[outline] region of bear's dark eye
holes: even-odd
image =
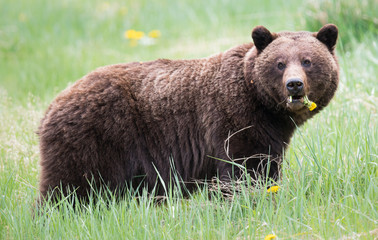
[[[278,69],[281,70],[285,69],[286,65],[284,63],[280,62],[279,62],[277,66]]]
[[[303,61],[302,62],[302,66],[305,67],[310,67],[311,65],[311,61],[307,59]]]

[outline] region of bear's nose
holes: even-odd
[[[290,95],[290,96],[299,95],[303,90],[303,81],[299,78],[290,78],[286,83],[286,87]]]

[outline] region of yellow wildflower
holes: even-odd
[[[135,34],[135,30],[134,30],[130,29],[132,30],[127,30],[124,35],[126,37],[124,38],[131,39],[132,39]]]
[[[310,111],[314,110],[317,106],[316,103],[313,102],[309,100],[307,96],[304,96],[304,105],[308,108],[309,108]]]
[[[144,35],[145,34],[141,31],[136,31],[132,29],[128,30],[127,30],[124,35],[125,37],[125,38],[129,39],[133,39],[137,40],[141,39]]]
[[[276,238],[276,235],[272,234],[268,234],[270,235],[265,236],[264,240],[270,240]]]
[[[136,31],[135,34],[134,38],[137,39],[141,39],[144,35],[145,34],[141,31]]]
[[[312,111],[317,107],[316,103],[312,102],[311,103],[311,104],[309,108],[310,111]]]
[[[280,188],[280,186],[274,186],[270,187],[267,191],[268,192],[274,192],[274,193],[278,191]]]
[[[158,30],[153,30],[149,32],[148,35],[150,38],[159,38],[161,36],[161,32]]]

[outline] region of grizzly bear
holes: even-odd
[[[87,198],[93,187],[105,186],[113,192],[124,189],[146,189],[164,195],[163,185],[170,185],[174,173],[183,185],[192,191],[191,184],[197,180],[208,180],[215,176],[225,182],[240,177],[242,171],[233,162],[243,165],[253,179],[264,178],[278,179],[283,155],[296,128],[323,109],[334,96],[339,80],[339,68],[334,50],[339,31],[335,25],[329,24],[324,26],[317,32],[286,32],[272,33],[263,26],[256,26],[252,32],[252,42],[238,46],[207,58],[188,60],[171,60],[161,59],[154,61],[119,64],[102,67],[88,74],[58,95],[48,108],[39,128],[41,165],[40,186],[41,199],[52,196],[54,192],[67,193],[67,189],[73,189],[80,198]]]

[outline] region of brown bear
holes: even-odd
[[[263,26],[256,26],[252,32],[253,42],[234,47],[224,52],[207,58],[190,60],[159,60],[147,62],[136,62],[106,66],[93,71],[59,94],[49,107],[39,126],[41,162],[40,191],[42,199],[51,195],[57,189],[65,193],[68,188],[74,189],[79,197],[86,198],[93,187],[106,186],[112,191],[134,188],[146,188],[150,191],[157,185],[157,194],[165,194],[161,183],[168,185],[172,180],[172,174],[176,174],[185,187],[197,180],[204,180],[217,176],[224,181],[241,176],[241,171],[231,161],[244,165],[253,178],[268,177],[277,180],[283,153],[287,147],[295,129],[324,108],[334,96],[339,80],[339,67],[334,51],[339,31],[335,25],[327,24],[316,33],[306,32],[286,32],[272,33]]]

